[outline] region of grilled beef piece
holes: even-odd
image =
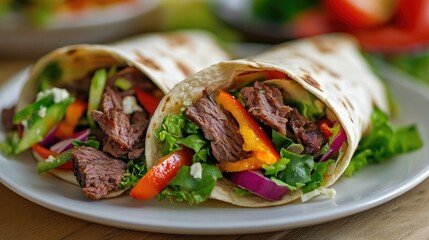
[[[279,89],[256,81],[252,87],[245,87],[240,90],[240,93],[244,96],[245,104],[248,108],[248,112],[256,119],[264,124],[269,126],[273,128],[277,131],[286,136],[286,127],[287,121],[286,114],[292,110],[290,107],[284,105],[282,95]]]
[[[4,128],[7,133],[16,129],[16,125],[13,124],[13,119],[15,112],[14,107],[10,107],[12,108],[6,108],[2,109],[1,116],[2,123]]]
[[[257,120],[299,143],[304,146],[304,153],[313,155],[318,153],[322,147],[328,140],[322,133],[316,124],[310,121],[299,113],[296,109],[284,105],[282,95],[279,89],[273,86],[269,86],[256,81],[252,87],[243,87],[240,92],[243,95],[246,107],[248,108],[248,112]]]
[[[89,91],[90,85],[92,78],[92,74],[88,74],[88,75],[76,80],[72,81],[67,81],[63,83],[62,83],[57,87],[67,89],[68,92],[77,99],[86,102],[88,102]]]
[[[144,135],[147,129],[149,121],[149,115],[144,111],[134,113],[130,116],[124,113],[122,106],[122,98],[111,87],[106,87],[103,97],[100,111],[95,110],[91,112],[92,119],[99,124],[104,133],[106,134],[103,140],[103,151],[115,157],[123,157],[125,154],[130,159],[138,158],[140,156],[144,149],[144,144],[141,143],[144,141]],[[140,155],[136,156],[139,152]]]
[[[317,154],[320,150],[322,146],[326,144],[328,140],[323,134],[320,130],[316,123],[311,122],[306,118],[304,116],[300,115],[296,108],[292,108],[294,109],[287,115],[288,120],[288,124],[290,127],[291,131],[288,131],[288,137],[296,139],[296,141],[304,146],[304,153],[308,154],[313,155]]]
[[[81,146],[83,147],[76,148],[72,150],[74,174],[85,195],[90,199],[95,200],[103,198],[111,191],[118,191],[120,183],[127,167],[126,163],[121,160],[112,158],[99,150],[89,147]]]
[[[246,158],[249,154],[242,149],[242,146],[244,142],[242,137],[238,131],[239,127],[235,119],[220,108],[215,102],[213,93],[206,90],[203,91],[203,97],[194,104],[186,109],[185,113],[188,118],[201,128],[206,139],[211,141],[211,149],[213,155],[218,162],[234,162]]]

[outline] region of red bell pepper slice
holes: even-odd
[[[242,136],[244,141],[243,150],[251,152],[251,157],[235,162],[227,162],[219,164],[218,166],[221,170],[231,172],[259,169],[264,165],[272,165],[280,159],[279,153],[276,150],[270,139],[254,119],[249,114],[237,99],[225,91],[219,90],[216,96],[216,102],[233,115],[233,116],[237,121],[239,125],[239,132]]]
[[[140,89],[136,88],[135,91],[136,96],[141,105],[148,111],[151,116],[153,115],[161,99],[158,98]]]
[[[164,157],[160,159],[159,163],[150,169],[139,181],[135,187],[131,190],[130,195],[134,198],[140,200],[146,200],[154,198],[157,194],[163,190],[168,184],[177,174],[181,167],[186,166],[190,166],[192,163],[193,152],[190,148],[183,147],[183,149],[175,151]]]
[[[328,138],[330,138],[333,134],[331,129],[333,126],[332,122],[331,121],[327,119],[323,119],[323,120],[318,121],[318,124],[319,128],[324,136]]]

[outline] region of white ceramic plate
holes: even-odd
[[[0,57],[18,57],[39,56],[61,46],[80,43],[104,43],[116,40],[123,37],[139,33],[143,31],[150,31],[157,27],[159,14],[155,11],[161,0],[136,0],[134,1],[120,3],[102,8],[96,8],[88,9],[73,13],[58,13],[53,15],[49,23],[42,27],[34,27],[20,20],[19,16],[13,16],[10,18],[0,19]]]
[[[382,164],[369,167],[350,178],[344,177],[332,186],[337,190],[337,197],[332,200],[317,198],[305,203],[299,202],[284,206],[253,209],[236,207],[228,204],[210,201],[198,206],[191,207],[186,204],[154,201],[142,202],[136,201],[127,196],[101,201],[90,201],[84,198],[79,188],[70,184],[63,182],[50,175],[39,176],[36,172],[34,161],[28,156],[24,156],[8,158],[0,155],[0,178],[2,183],[21,196],[40,205],[58,212],[89,221],[122,228],[146,231],[170,233],[195,234],[230,234],[264,232],[312,225],[344,217],[374,207],[390,200],[406,192],[424,180],[429,174],[429,130],[426,126],[429,121],[429,115],[426,110],[429,105],[429,99],[422,90],[392,78],[389,82],[402,111],[401,117],[397,122],[404,123],[416,123],[426,144],[424,148],[418,151],[398,157]],[[0,89],[0,108],[12,105],[18,97],[19,91],[28,73],[24,71],[12,79]],[[4,139],[4,134],[0,134],[0,139]]]

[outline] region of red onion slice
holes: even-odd
[[[321,156],[319,162],[323,162],[327,160],[335,153],[339,151],[342,145],[343,145],[347,138],[347,136],[343,128],[341,126],[339,132],[330,145],[329,148],[328,152],[327,152]]]
[[[86,129],[76,133],[69,138],[55,144],[50,147],[50,150],[59,154],[73,148],[73,144],[72,143],[74,140],[85,141],[87,140],[90,133],[90,129]]]
[[[232,182],[238,186],[243,188],[257,195],[266,199],[272,200],[274,201],[281,200],[288,190],[286,186],[280,186],[270,179],[264,176],[261,172],[257,171],[244,171],[238,172],[228,173],[226,177],[228,179]]]
[[[55,143],[58,139],[55,136],[56,132],[58,129],[58,125],[56,125],[56,126],[52,128],[39,144],[44,147],[48,147]]]

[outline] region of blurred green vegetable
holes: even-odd
[[[315,6],[319,4],[320,0],[280,0],[282,1],[274,0],[253,0],[252,7],[253,12],[255,16],[265,20],[278,23],[282,23],[290,21],[302,11]]]
[[[399,54],[385,57],[385,60],[396,67],[414,77],[417,80],[429,84],[429,50],[424,51],[418,54]]]

